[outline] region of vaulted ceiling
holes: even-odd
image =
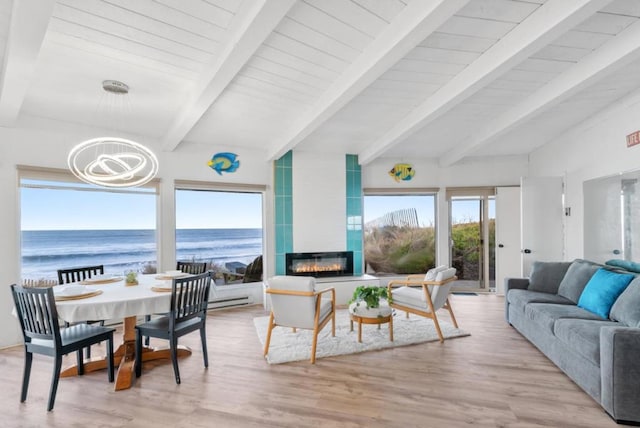
[[[236,147],[263,153],[266,159],[275,159],[291,148],[358,154],[363,165],[379,157],[436,159],[444,167],[470,157],[524,155],[640,87],[640,0],[48,0],[30,1],[0,0],[0,56],[3,60],[0,93],[0,126],[26,128],[49,118],[73,126],[114,127],[99,111],[103,79],[117,79],[130,85],[128,115],[117,128],[155,142],[157,150],[178,151],[183,142]]]

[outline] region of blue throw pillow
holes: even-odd
[[[635,275],[615,273],[602,268],[597,270],[586,285],[578,301],[578,306],[604,318],[608,318],[611,308],[616,300],[634,278]]]

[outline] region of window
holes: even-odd
[[[35,281],[44,279],[57,280],[57,269],[95,265],[104,265],[106,273],[121,274],[127,269],[134,269],[149,273],[155,272],[157,259],[155,226],[156,222],[156,185],[151,183],[144,187],[129,189],[109,189],[78,182],[72,175],[60,170],[43,170],[20,166],[21,234],[21,270],[23,278]]]
[[[206,261],[209,269],[215,271],[215,285],[241,284],[262,281],[263,227],[263,188],[243,187],[239,190],[228,189],[220,190],[201,188],[188,188],[198,186],[186,184],[177,186],[176,193],[176,260],[181,261]]]
[[[366,272],[377,275],[390,275],[423,273],[435,265],[436,255],[435,205],[436,197],[434,192],[398,194],[380,194],[365,189],[364,204],[364,221],[365,225],[364,242],[364,251]]]

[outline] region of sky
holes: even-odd
[[[135,194],[25,188],[21,188],[22,230],[141,229],[155,229],[156,219],[156,200],[152,194]],[[189,228],[262,228],[262,194],[178,190],[176,194],[176,225],[178,229]],[[420,226],[429,226],[434,224],[434,196],[394,195],[392,196],[367,196],[364,200],[364,223],[371,221],[389,212],[407,208],[417,208]],[[453,214],[454,222],[473,220],[478,221],[478,201],[459,200],[454,202]],[[490,204],[490,214],[495,217],[494,204]]]
[[[22,230],[65,230],[118,229],[155,229],[156,221],[156,198],[151,194],[131,194],[69,190],[58,190],[21,188],[21,206]],[[262,198],[260,194],[220,192],[176,191],[176,228],[262,228]]]

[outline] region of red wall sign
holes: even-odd
[[[627,147],[631,147],[635,145],[640,144],[640,131],[637,131],[633,133],[626,136],[627,143]]]

